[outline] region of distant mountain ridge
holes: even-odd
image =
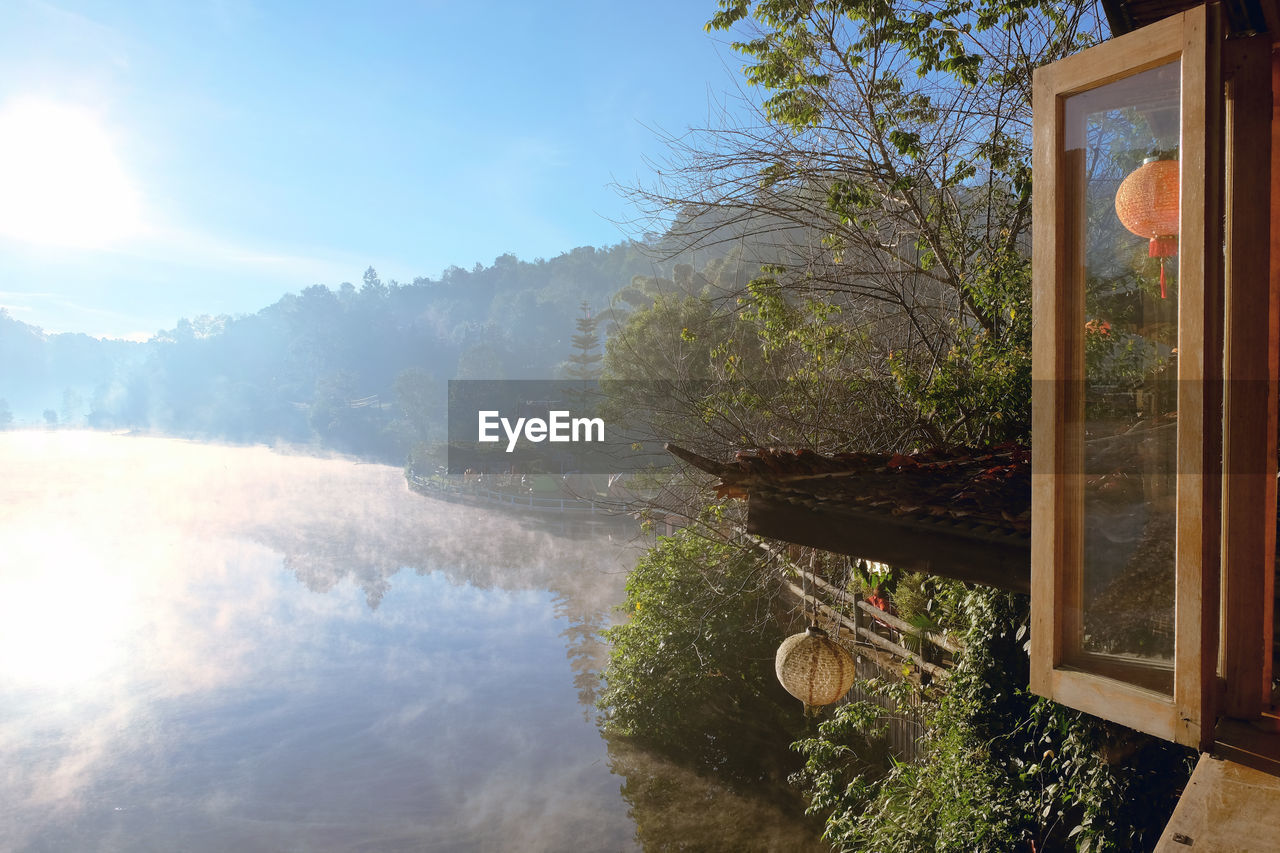
[[[606,310],[613,295],[636,277],[662,275],[667,266],[639,244],[626,242],[606,248],[580,247],[549,260],[521,261],[511,254],[500,255],[490,266],[450,267],[437,279],[418,278],[409,284],[381,280],[371,266],[360,284],[316,285],[286,296],[251,315],[186,318],[144,343],[98,339],[82,334],[48,334],[0,310],[0,397],[16,425],[47,424],[144,429],[177,435],[240,441],[318,441],[333,449],[399,462],[437,414],[427,410],[448,378],[549,378],[569,358],[580,305]]]

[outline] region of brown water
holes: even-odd
[[[640,847],[707,849],[810,849],[812,834],[760,800],[741,797],[641,750],[604,742],[589,705],[602,652],[593,635],[609,619],[639,545],[603,530],[575,538],[550,533],[519,520],[410,494],[398,469],[243,448],[90,433],[0,432],[0,821],[0,850],[128,850],[628,850]]]

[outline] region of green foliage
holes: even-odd
[[[1001,338],[970,329],[961,329],[957,335],[954,346],[936,361],[924,363],[905,354],[893,353],[888,360],[890,370],[903,394],[930,428],[937,443],[975,446],[1013,441],[1025,443],[1030,439],[1031,385],[1031,353],[1029,341]]]
[[[408,435],[408,441],[413,445],[442,441],[446,438],[447,384],[435,376],[431,371],[418,367],[410,367],[400,372],[396,377],[394,384],[395,397],[400,414],[399,422]]]
[[[970,87],[1002,78],[1009,71],[980,51],[981,43],[974,36],[994,30],[1013,30],[1033,17],[1052,24],[1051,55],[1062,55],[1082,46],[1084,39],[1072,26],[1072,15],[1050,0],[1008,0],[981,3],[963,0],[924,7],[881,0],[719,0],[719,10],[706,25],[707,30],[730,30],[750,16],[764,26],[765,34],[751,40],[734,42],[734,48],[755,61],[743,71],[749,82],[775,92],[767,106],[771,117],[800,128],[820,120],[826,111],[827,103],[810,95],[812,91],[830,86],[831,80],[820,60],[822,46],[809,22],[818,19],[833,19],[851,25],[853,34],[842,49],[844,63],[855,68],[888,51],[900,52],[914,67],[914,73],[924,79],[940,73]]]
[[[840,308],[830,302],[809,298],[792,305],[775,277],[762,277],[749,282],[746,295],[738,300],[741,309],[739,316],[746,332],[754,334],[762,361],[780,363],[779,378],[787,382],[824,381],[830,379],[842,359],[865,348],[865,337],[840,321]]]
[[[974,444],[1028,439],[1030,400],[1030,326],[1031,74],[1037,66],[1080,50],[1099,36],[1099,20],[1091,4],[1025,0],[967,0],[924,5],[903,0],[723,0],[706,28],[731,32],[748,82],[768,91],[762,117],[772,130],[741,145],[720,140],[694,166],[706,170],[708,162],[729,178],[746,163],[758,164],[764,187],[751,186],[719,203],[746,210],[772,228],[771,215],[817,230],[826,253],[794,251],[776,280],[788,293],[817,294],[843,311],[833,322],[855,325],[875,344],[861,357],[861,373],[884,392],[878,413],[898,445]]]
[[[725,318],[718,316],[709,301],[695,297],[660,293],[646,306],[630,313],[623,328],[608,340],[604,359],[605,375],[609,379],[628,380],[702,380],[711,378],[711,350],[716,341],[724,338],[727,327]]]
[[[621,327],[609,338],[605,360],[605,385],[613,417],[663,440],[675,440],[709,455],[720,456],[744,446],[803,445],[838,449],[891,447],[910,411],[903,407],[892,381],[868,365],[874,349],[869,330],[847,320],[838,304],[788,291],[773,274],[752,279],[732,302],[658,291],[647,305],[636,298]],[[685,271],[683,278],[697,280],[700,273]],[[634,283],[622,295],[638,290]]]
[[[970,626],[965,649],[941,697],[931,705],[923,760],[913,764],[893,763],[884,774],[870,770],[857,757],[875,731],[875,710],[855,705],[840,708],[813,736],[795,745],[806,758],[806,769],[797,778],[809,791],[811,811],[826,816],[828,838],[838,850],[915,851],[975,851],[1040,850],[1138,851],[1152,848],[1189,774],[1194,756],[1190,751],[1095,719],[1034,696],[1028,690],[1026,597],[986,590],[970,592],[964,604]]]
[[[783,634],[769,607],[775,589],[768,571],[751,552],[707,539],[687,530],[662,539],[642,557],[628,579],[625,608],[629,621],[604,632],[612,648],[597,705],[604,711],[603,725],[610,733],[629,737],[715,773],[728,785],[772,780],[782,785],[793,760],[783,747],[793,736],[800,717],[798,704],[778,685],[773,669],[774,654]]]
[[[899,617],[906,621],[911,622],[922,616],[927,616],[931,597],[929,589],[930,583],[928,576],[917,571],[900,576],[892,591],[892,599]]]
[[[568,360],[568,365],[565,371],[567,378],[578,380],[592,380],[600,378],[602,357],[599,347],[600,343],[597,328],[601,319],[600,315],[593,315],[589,303],[585,301],[580,306],[580,315],[575,324],[577,332],[572,338],[573,351]]]
[[[829,744],[866,736],[868,719],[879,707],[841,706],[831,720],[820,725],[820,737],[800,742],[796,746],[809,757],[806,773],[813,791],[812,810],[828,815],[826,836],[836,850],[917,851],[927,850],[939,853],[1020,850],[1019,820],[1007,781],[989,765],[984,750],[974,748],[957,729],[941,729],[930,737],[931,759],[920,763],[891,763],[888,771],[878,777],[869,772],[841,781],[831,769],[836,753]]]

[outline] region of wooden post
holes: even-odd
[[[1270,253],[1262,250],[1271,240],[1270,206],[1256,187],[1271,186],[1271,149],[1259,141],[1271,139],[1272,74],[1269,37],[1230,42],[1226,62],[1228,72],[1226,201],[1225,368],[1226,377],[1223,494],[1222,591],[1224,607],[1222,662],[1226,685],[1223,712],[1229,717],[1249,719],[1258,716],[1269,702],[1271,649],[1265,641],[1270,627],[1269,579],[1274,571],[1276,426],[1273,389],[1276,342],[1272,329],[1275,294],[1271,286]]]

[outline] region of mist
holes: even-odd
[[[580,540],[551,535],[511,519],[410,494],[399,469],[241,448],[94,433],[14,431],[0,435],[0,464],[7,473],[0,505],[0,762],[7,769],[0,777],[0,848],[82,849],[90,836],[104,849],[135,849],[144,838],[162,838],[182,849],[458,849],[519,837],[523,849],[627,848],[635,833],[584,700],[582,677],[599,657],[589,645],[618,599],[633,546],[598,536]]]

